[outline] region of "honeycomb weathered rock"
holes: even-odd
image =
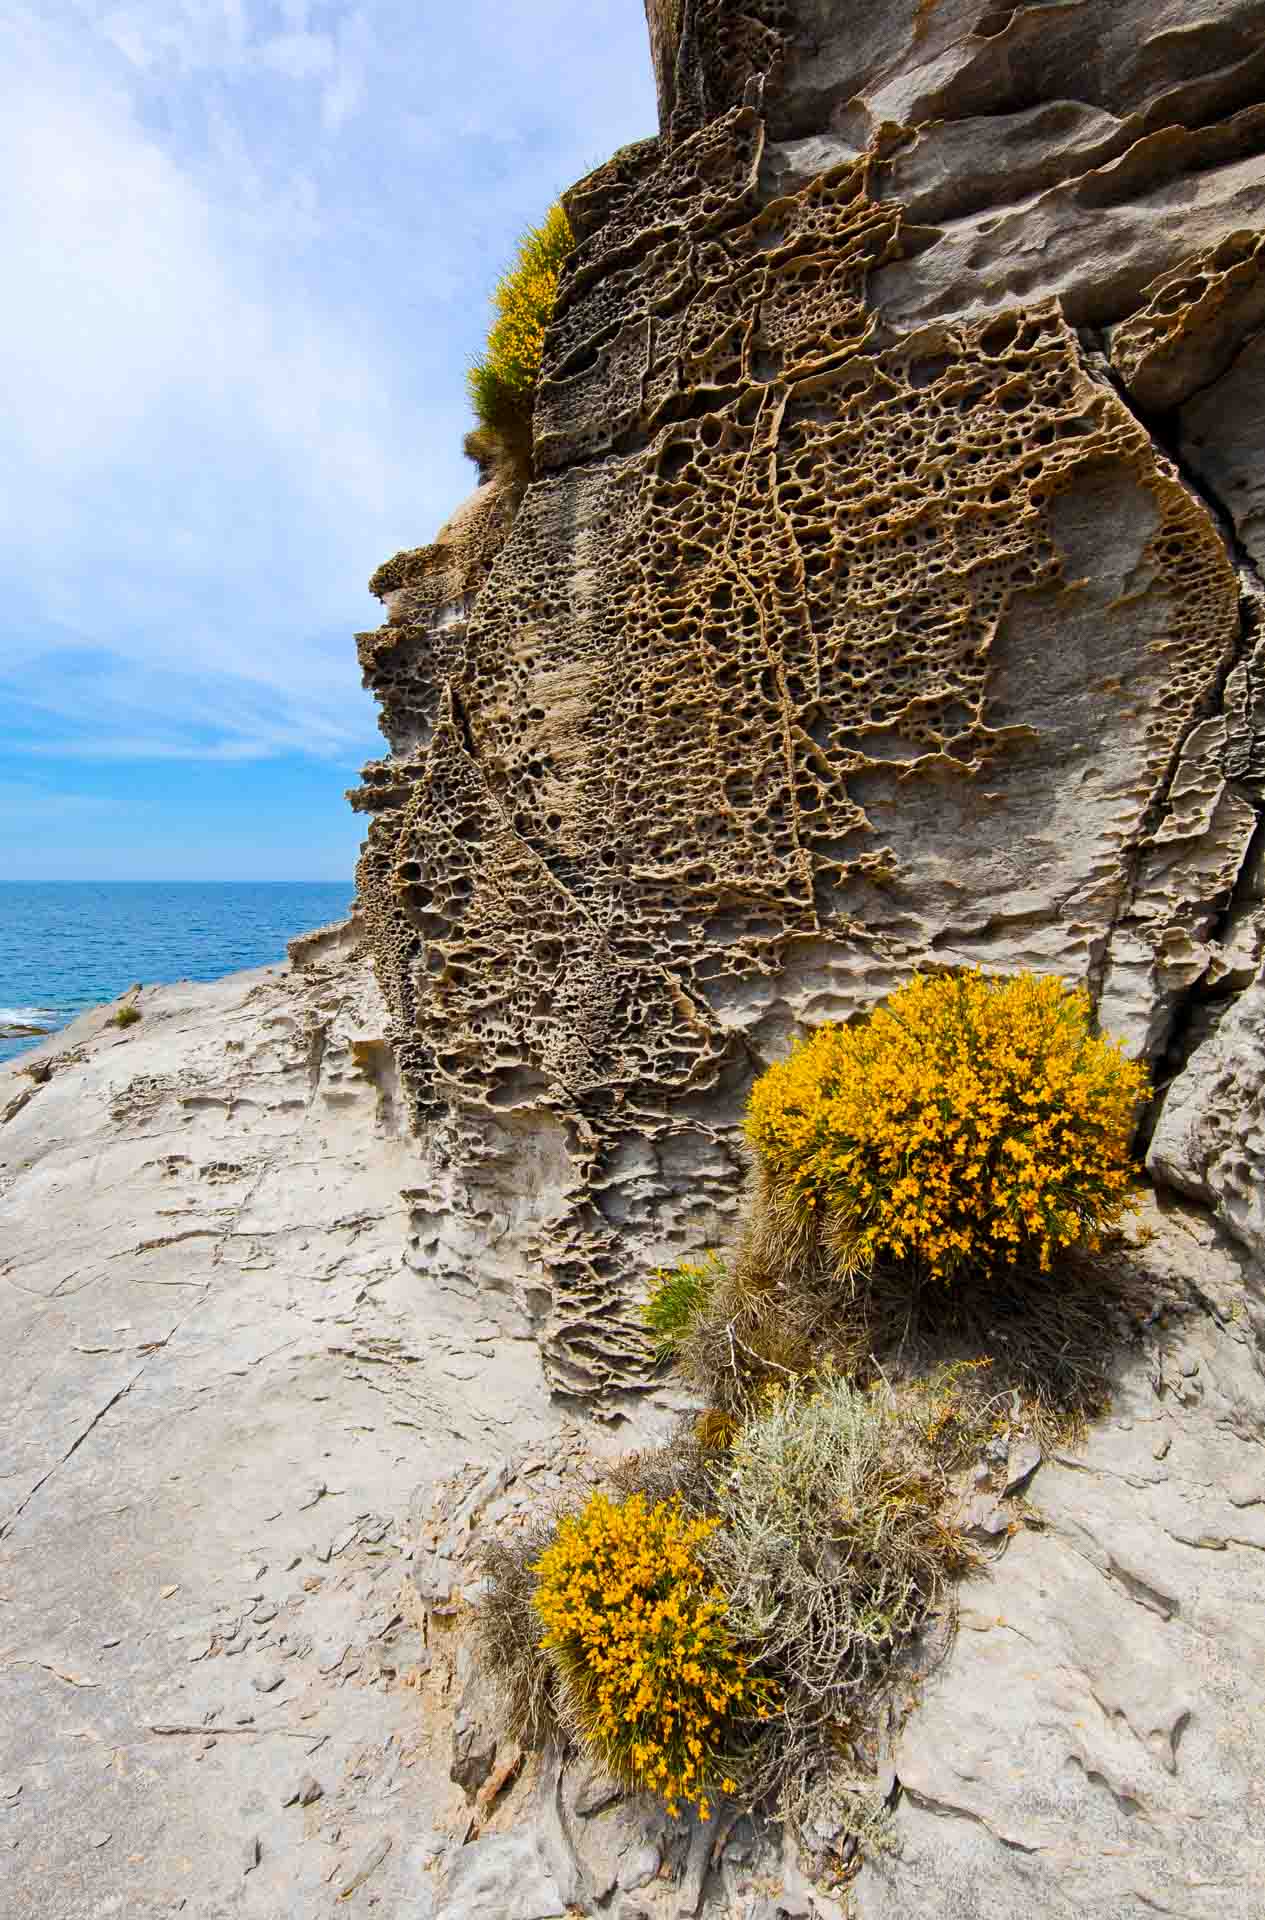
[[[1149,412],[1167,411],[1211,383],[1227,370],[1247,334],[1265,323],[1265,232],[1249,231],[1232,234],[1213,249],[1180,264],[1144,290],[1148,303],[1113,331],[1111,360],[1138,406]]]
[[[1179,34],[1147,8],[876,5],[756,4],[650,0],[665,133],[619,154],[567,196],[578,245],[565,271],[536,408],[534,482],[513,514],[478,495],[437,544],[378,576],[398,624],[360,642],[394,753],[369,770],[357,803],[375,812],[359,880],[415,1117],[446,1147],[451,1178],[420,1259],[477,1266],[533,1303],[555,1381],[584,1392],[636,1382],[646,1357],[630,1302],[652,1263],[722,1237],[742,1180],[735,1129],[750,1076],[805,1024],[864,1008],[917,966],[972,960],[1087,979],[1108,1023],[1155,1057],[1190,1046],[1192,998],[1242,980],[1223,945],[1262,797],[1247,716],[1254,704],[1244,544],[1219,498],[1217,388],[1253,362],[1265,180],[1258,6],[1184,6]]]

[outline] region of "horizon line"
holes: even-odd
[[[51,885],[253,885],[355,886],[354,876],[343,879],[301,878],[260,878],[247,876],[210,878],[148,876],[143,878],[103,878],[99,877],[24,879],[0,878],[0,885],[28,886]]]

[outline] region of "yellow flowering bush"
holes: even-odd
[[[1076,1243],[1093,1247],[1130,1204],[1130,1142],[1137,1107],[1149,1089],[1146,1068],[1126,1058],[1116,1043],[1091,1031],[1089,996],[1053,978],[988,976],[979,971],[916,977],[853,1026],[822,1026],[756,1082],[746,1116],[747,1137],[776,1181],[821,1214],[845,1265],[855,1269],[882,1256],[909,1263],[926,1276],[947,1280],[965,1270],[997,1268],[1033,1256],[1045,1272],[1060,1249]]]
[[[651,1504],[640,1494],[616,1503],[596,1492],[578,1514],[562,1519],[553,1540],[532,1568],[538,1581],[533,1601],[545,1629],[541,1642],[558,1664],[579,1729],[616,1779],[660,1794],[674,1816],[682,1800],[695,1805],[702,1819],[710,1818],[709,1792],[736,1790],[724,1763],[741,1719],[767,1719],[772,1709],[771,1684],[751,1674],[729,1631],[727,1597],[707,1572],[699,1551],[720,1522],[684,1510],[678,1499]]]
[[[515,261],[499,281],[493,295],[495,315],[483,357],[472,364],[468,377],[470,394],[480,425],[491,433],[517,442],[528,432],[547,328],[553,313],[561,267],[575,240],[562,202],[553,204],[540,226],[529,229],[520,241]]]

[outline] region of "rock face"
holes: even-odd
[[[765,1828],[667,1821],[661,1808],[616,1796],[583,1759],[509,1750],[466,1639],[486,1528],[512,1528],[625,1448],[662,1434],[667,1408],[639,1395],[635,1426],[566,1421],[549,1405],[532,1331],[484,1260],[455,1281],[460,1221],[440,1262],[433,1241],[448,1173],[408,1131],[365,948],[354,925],[297,941],[290,968],[136,994],[143,1021],[121,1032],[101,1009],[0,1075],[0,1305],[7,1362],[1,1383],[0,1546],[5,1710],[0,1717],[0,1911],[81,1920],[122,1908],[143,1920],[184,1912],[202,1920],[326,1920],[353,1899],[402,1920],[559,1920],[564,1911],[636,1920],[843,1920],[845,1910]],[[962,1588],[959,1634],[885,1758],[901,1853],[867,1861],[848,1895],[858,1920],[1027,1920],[1027,1915],[1257,1920],[1265,1879],[1256,1803],[1264,1767],[1259,1565],[1265,1545],[1265,1276],[1196,1209],[1174,1202],[1151,1214],[1148,1253],[1167,1310],[1121,1355],[1113,1413],[1078,1447],[1041,1462],[1016,1446],[988,1478],[1017,1495],[981,1517],[1002,1556]]]
[[[982,1],[648,0],[664,130],[583,180],[566,198],[578,243],[564,276],[535,413],[535,480],[512,512],[483,488],[434,547],[389,563],[390,626],[360,643],[394,753],[370,769],[356,802],[374,814],[359,878],[413,1118],[447,1143],[451,1205],[474,1242],[509,1155],[554,1185],[556,1204],[519,1221],[519,1295],[534,1299],[554,1382],[587,1393],[638,1379],[645,1356],[627,1301],[651,1264],[724,1237],[743,1172],[734,1134],[749,1079],[807,1023],[849,1016],[921,965],[1030,967],[1087,981],[1106,1023],[1161,1067],[1188,1141],[1229,1123],[1206,1110],[1225,1082],[1198,1057],[1259,968],[1260,911],[1246,881],[1265,785],[1265,653],[1258,620],[1265,315],[1265,9],[1255,0],[995,6]],[[1161,1164],[1261,1246],[1259,1218],[1229,1196],[1227,1155],[1211,1150],[1182,1174],[1166,1145]],[[1252,1141],[1233,1180],[1265,1173]]]

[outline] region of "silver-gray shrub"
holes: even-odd
[[[859,1390],[835,1374],[813,1384],[791,1387],[741,1430],[716,1481],[722,1524],[709,1543],[709,1556],[731,1601],[733,1629],[763,1670],[774,1674],[782,1691],[782,1714],[753,1734],[745,1790],[753,1799],[780,1796],[790,1817],[813,1785],[855,1743],[864,1741],[895,1653],[912,1639],[971,1556],[943,1515],[945,1486],[913,1440],[906,1410],[895,1396]]]

